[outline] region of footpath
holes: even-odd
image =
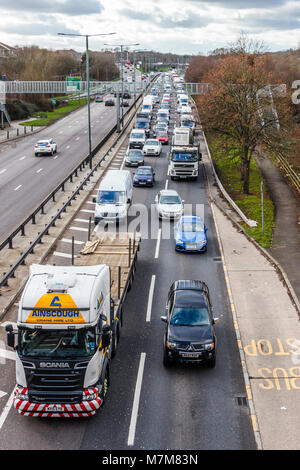
[[[11,121],[11,125],[10,127],[6,127],[3,129],[0,128],[0,144],[15,140],[26,136],[35,133],[37,133],[43,129],[45,128],[41,126],[37,127],[33,126],[30,125],[26,126],[19,124],[25,122],[24,118],[23,120],[21,120]],[[31,117],[28,121],[32,120],[32,118]]]
[[[200,142],[209,197],[216,225],[232,316],[245,383],[250,415],[258,449],[267,450],[300,450],[299,426],[300,418],[300,347],[299,300],[295,292],[299,293],[300,279],[299,246],[297,224],[298,204],[294,205],[295,199],[288,190],[284,191],[273,174],[273,167],[264,165],[264,176],[272,187],[276,212],[273,246],[269,252],[260,248],[246,233],[241,226],[239,218],[222,196],[216,183],[206,145],[202,134]]]

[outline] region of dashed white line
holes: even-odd
[[[0,174],[2,174],[8,170],[6,169],[2,169],[1,171],[0,169]]]
[[[71,230],[80,231],[87,232],[88,230],[88,228],[84,228],[72,226],[73,227],[70,227]]]
[[[72,239],[70,239],[62,238],[61,241],[67,243],[72,243]],[[79,245],[84,244],[85,242],[77,240],[74,240],[74,244]]]
[[[65,253],[61,252],[56,252],[56,251],[52,254],[54,254],[54,256],[66,258],[71,259],[72,257],[72,255],[70,254]]]
[[[27,156],[23,156],[19,158],[19,161],[21,161],[25,159],[26,157]]]
[[[160,227],[158,231],[158,236],[156,246],[155,255],[155,259],[157,259],[159,255],[160,244],[161,238],[162,230]]]
[[[134,444],[135,434],[137,421],[138,413],[142,383],[144,368],[146,356],[146,353],[141,353],[138,372],[135,390],[134,397],[133,405],[129,430],[127,445],[132,447]]]
[[[14,191],[18,191],[22,186],[23,185],[18,185],[15,189],[14,187]]]
[[[168,189],[168,184],[169,180],[167,178],[165,185],[165,190]]]
[[[89,223],[89,220],[87,219],[76,218],[75,220],[76,222]]]
[[[151,318],[152,305],[153,301],[154,288],[155,286],[156,275],[152,275],[150,287],[149,292],[148,302],[147,307],[146,322],[150,322]]]
[[[36,171],[36,173],[40,173],[42,170],[42,168],[40,168],[40,169]]]

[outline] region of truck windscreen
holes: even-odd
[[[21,328],[19,331],[19,342],[18,351],[21,356],[32,357],[62,358],[73,357],[88,357],[95,353],[97,348],[95,327],[84,328],[73,330],[47,330],[41,329],[37,330]]]
[[[172,154],[172,161],[175,162],[195,162],[198,160],[198,156],[196,152],[183,152],[173,151]]]

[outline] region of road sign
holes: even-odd
[[[74,92],[81,91],[81,77],[66,77],[66,82],[67,92]]]

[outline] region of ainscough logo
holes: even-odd
[[[53,294],[43,294],[32,310],[26,321],[26,323],[64,323],[85,323],[80,310],[79,310],[72,297],[68,294],[55,295]]]

